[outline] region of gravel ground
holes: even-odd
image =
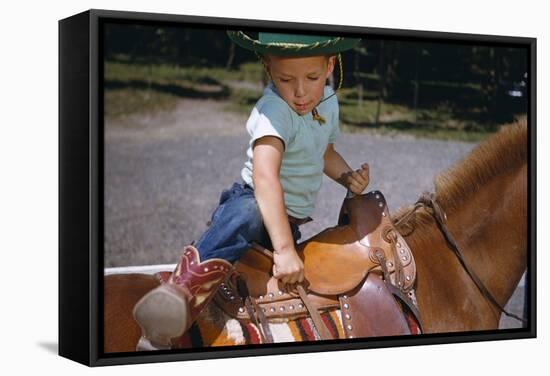
[[[106,122],[105,137],[105,267],[175,263],[181,249],[201,235],[222,191],[240,178],[240,171],[245,161],[248,138],[245,128],[246,116],[223,112],[224,102],[185,99],[180,102],[175,111],[146,116],[133,116]],[[414,202],[423,191],[433,191],[433,177],[440,171],[450,166],[469,152],[476,145],[471,143],[413,139],[406,136],[387,137],[369,134],[343,134],[334,146],[354,169],[366,162],[370,163],[371,182],[368,190],[381,190],[386,196],[391,211]],[[303,240],[336,223],[340,207],[346,192],[342,187],[325,177],[313,217],[314,221],[301,227]],[[521,314],[523,303],[523,289],[521,285],[507,307]],[[512,319],[503,319],[500,327],[516,327],[518,322]]]

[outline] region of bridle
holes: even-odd
[[[501,312],[508,316],[518,320],[524,324],[528,324],[526,320],[505,310],[496,300],[476,274],[469,268],[464,259],[463,255],[458,247],[454,238],[446,225],[447,216],[439,204],[438,204],[434,193],[425,192],[419,197],[412,210],[397,221],[394,226],[398,227],[412,216],[418,209],[423,208],[434,218],[450,249],[458,259],[461,265],[468,275],[472,280],[483,296]],[[415,229],[411,229],[411,232]]]

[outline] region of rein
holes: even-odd
[[[432,210],[427,210],[433,217],[436,220],[438,227],[444,236],[447,242],[449,247],[453,252],[468,275],[485,298],[497,308],[501,313],[518,320],[524,324],[528,321],[520,317],[505,310],[496,300],[476,274],[470,269],[466,263],[460,250],[457,245],[455,240],[449,231],[445,223],[447,220],[447,216],[440,206],[436,201],[435,193],[424,192],[416,202],[413,209],[395,223],[396,227],[406,220],[407,220],[420,208],[430,209]],[[411,229],[406,235],[410,234],[415,229]]]

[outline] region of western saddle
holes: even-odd
[[[414,291],[416,268],[412,253],[405,241],[393,226],[385,199],[381,192],[374,191],[363,195],[358,195],[344,200],[340,214],[338,226],[327,229],[298,245],[297,250],[304,263],[305,283],[291,291],[284,288],[272,275],[273,257],[271,252],[256,244],[242,256],[217,292],[215,302],[230,316],[239,320],[252,320],[260,329],[262,341],[266,343],[274,342],[268,322],[282,322],[310,315],[320,339],[333,339],[318,312],[339,308],[346,338],[411,334],[404,312],[406,307],[413,315],[420,330],[421,329]]]

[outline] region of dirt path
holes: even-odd
[[[167,140],[180,138],[190,135],[206,134],[211,135],[229,135],[246,134],[243,125],[246,121],[247,116],[224,111],[227,105],[226,101],[206,100],[179,99],[174,110],[169,112],[159,112],[155,114],[137,115],[131,115],[106,121],[106,139],[114,141],[126,139],[136,141],[140,139],[146,142],[163,139]]]

